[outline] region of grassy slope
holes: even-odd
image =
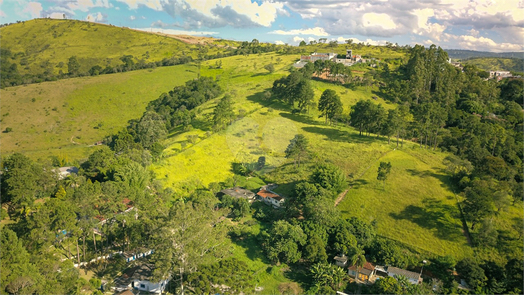
[[[72,20],[37,19],[0,28],[0,33],[2,37],[1,47],[12,50],[13,55],[18,54],[13,62],[20,64],[21,59],[27,59],[28,66],[18,66],[18,70],[23,74],[28,73],[40,73],[45,70],[40,65],[46,61],[50,62],[56,74],[61,70],[67,74],[67,64],[69,57],[76,55],[81,65],[81,72],[85,72],[95,65],[104,66],[121,64],[120,57],[124,55],[132,55],[138,59],[143,59],[147,62],[152,62],[175,56],[181,56],[183,52],[193,58],[197,57],[196,45],[186,43],[170,37],[101,24]],[[219,50],[223,52],[223,47],[208,46],[208,54],[216,54]],[[216,40],[217,44],[223,45],[224,41]],[[229,41],[228,45],[235,46],[233,41]],[[63,62],[63,67],[58,66],[59,62]],[[146,52],[150,57],[146,58]]]
[[[301,173],[283,174],[294,170],[284,157],[284,151],[291,138],[298,132],[308,137],[317,159],[333,161],[348,174],[354,174],[359,185],[353,188],[339,207],[345,215],[360,215],[368,220],[376,219],[381,234],[437,254],[451,254],[459,258],[470,251],[462,234],[453,195],[446,187],[446,177],[441,173],[443,154],[411,149],[414,144],[407,144],[404,149],[391,152],[395,146],[382,138],[360,137],[353,128],[325,126],[314,109],[309,115],[291,115],[288,107],[275,102],[271,103],[263,100],[263,92],[270,88],[274,80],[286,74],[289,67],[299,56],[281,56],[274,54],[224,57],[222,69],[211,69],[203,65],[201,75],[218,77],[222,86],[232,95],[237,114],[241,108],[247,113],[244,119],[236,121],[228,130],[218,133],[210,132],[209,117],[217,101],[209,102],[200,107],[202,112],[194,129],[187,132],[174,132],[166,142],[165,160],[153,167],[165,184],[176,188],[188,183],[206,185],[211,182],[224,180],[233,175],[230,168],[233,162],[253,162],[263,155],[267,157],[266,177],[283,183],[284,191],[289,191],[293,184],[311,172],[303,168]],[[64,148],[74,146],[68,142],[70,136],[81,136],[74,140],[88,144],[123,127],[128,119],[139,117],[148,101],[195,75],[192,66],[177,66],[119,74],[66,80],[1,90],[5,103],[2,112],[5,126],[12,120],[14,132],[6,134],[1,144],[17,150],[33,151],[39,155],[49,154],[45,147],[52,149],[60,146],[53,141],[64,142]],[[373,89],[359,88],[352,90],[318,81],[313,81],[317,101],[323,89],[332,88],[340,94],[346,112],[359,99],[371,99]],[[392,162],[394,168],[384,190],[374,178],[380,157]],[[233,254],[241,259],[250,260],[256,241],[249,241],[245,244],[233,245]],[[287,280],[280,272],[260,279],[266,290],[274,290],[278,283]],[[283,60],[276,65],[277,71],[269,75],[263,68],[264,64],[275,63],[279,57]],[[16,136],[19,128],[33,134],[25,138]],[[189,143],[187,136],[193,134],[200,135],[194,144]],[[40,130],[43,126],[55,132],[52,136]],[[264,261],[254,262],[253,267],[263,269]],[[114,104],[106,104],[104,97],[119,101]],[[33,116],[24,116],[20,110],[31,110]],[[29,129],[29,118],[39,123]],[[131,98],[134,103],[127,104],[127,109],[120,107]],[[379,98],[378,102],[389,108],[393,107]],[[42,97],[53,97],[53,104],[47,101]],[[104,123],[100,129],[92,129],[99,123]],[[51,115],[45,116],[44,106]],[[20,141],[19,146],[14,146],[14,141]],[[213,65],[215,61],[209,61],[206,65]],[[35,109],[29,106],[40,103]],[[57,112],[52,111],[53,105],[57,107]],[[57,85],[64,85],[59,92]],[[425,218],[428,213],[433,218]]]
[[[153,168],[166,184],[175,188],[198,183],[206,185],[212,182],[218,182],[232,176],[231,167],[232,162],[255,162],[259,156],[266,156],[268,167],[263,171],[267,178],[284,184],[282,192],[289,192],[293,183],[307,176],[310,172],[307,167],[296,174],[284,157],[284,151],[291,138],[297,133],[304,134],[309,141],[316,159],[321,161],[328,160],[334,162],[347,173],[354,175],[356,184],[339,206],[345,216],[358,215],[369,221],[377,219],[379,234],[407,243],[415,248],[438,254],[450,254],[458,258],[468,254],[471,250],[463,234],[454,195],[447,186],[447,178],[442,171],[445,154],[421,150],[414,143],[405,143],[404,149],[396,150],[393,142],[389,146],[386,138],[362,137],[352,128],[342,126],[336,127],[326,126],[315,110],[308,115],[293,115],[288,112],[289,108],[278,103],[272,103],[261,100],[263,91],[271,86],[275,79],[287,73],[283,67],[269,76],[259,66],[271,61],[271,55],[256,56],[224,58],[222,70],[208,70],[207,75],[221,75],[221,83],[228,86],[227,90],[234,94],[235,108],[246,110],[249,115],[237,121],[225,131],[215,134],[206,132],[210,125],[202,125],[203,130],[196,129],[189,132],[175,135],[166,142],[169,146],[166,151],[168,157]],[[323,89],[332,88],[341,96],[346,111],[359,99],[371,99],[371,89],[359,88],[352,90],[315,80],[313,84],[317,101]],[[385,188],[375,180],[379,159],[393,162],[393,170]],[[203,117],[212,111],[215,102],[210,102],[202,107]],[[189,134],[199,134],[199,139],[191,145],[185,137]],[[393,107],[379,98],[378,102],[389,108]],[[258,64],[257,71],[252,67],[255,60]]]
[[[141,116],[148,102],[157,98],[162,93],[171,90],[174,86],[183,84],[189,78],[196,77],[196,67],[189,65],[157,68],[153,70],[143,70],[124,73],[62,80],[25,86],[12,87],[0,90],[2,101],[1,117],[3,130],[7,127],[13,128],[13,132],[2,134],[1,148],[4,155],[17,151],[26,153],[34,158],[46,157],[52,155],[59,155],[72,159],[82,158],[92,151],[90,145],[117,131],[127,125],[127,121]]]
[[[520,72],[520,73],[524,72],[524,60],[515,58],[503,58],[485,57],[483,58],[474,58],[462,61],[465,64],[470,64],[474,65],[479,68],[486,71],[511,71]]]

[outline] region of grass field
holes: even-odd
[[[264,178],[282,184],[281,192],[289,193],[296,182],[308,177],[312,173],[309,165],[296,172],[284,155],[284,151],[293,136],[299,133],[305,135],[310,144],[314,161],[332,161],[348,175],[352,175],[354,185],[339,207],[344,216],[358,216],[368,221],[377,220],[379,234],[400,241],[417,249],[440,255],[450,254],[458,258],[471,254],[471,250],[464,235],[454,194],[447,185],[448,179],[443,170],[442,161],[446,154],[423,150],[413,143],[405,142],[404,148],[396,150],[393,141],[389,146],[386,138],[359,136],[357,130],[344,126],[327,126],[314,109],[308,114],[290,114],[289,107],[277,102],[264,101],[262,92],[271,87],[274,80],[286,73],[286,66],[271,74],[264,73],[260,65],[271,61],[271,54],[261,56],[223,58],[223,69],[206,71],[208,75],[220,75],[220,82],[233,96],[236,112],[243,108],[246,115],[231,125],[227,130],[214,134],[204,122],[190,132],[174,134],[166,143],[166,159],[157,164],[153,168],[166,185],[176,187],[197,184],[206,186],[212,182],[221,182],[234,175],[231,168],[233,163],[255,163],[260,156],[266,156],[268,166],[261,172]],[[319,81],[314,81],[315,99],[319,98],[322,91],[328,88],[334,89],[340,95],[344,105],[344,112],[349,112],[349,107],[360,99],[370,99],[374,95],[371,88],[359,87],[353,90]],[[376,180],[376,172],[380,161],[391,161],[393,170],[385,186]],[[213,110],[214,102],[208,102],[202,109],[202,121]],[[388,108],[395,107],[378,98],[377,102]],[[187,136],[195,134],[199,137],[191,143]],[[258,65],[257,70],[252,66],[255,61]]]
[[[138,59],[143,59],[147,62],[153,62],[172,57],[178,57],[185,55],[197,58],[198,52],[196,44],[188,44],[170,37],[108,25],[75,20],[35,19],[1,28],[2,40],[1,49],[10,49],[14,57],[14,62],[19,64],[18,69],[22,74],[29,73],[42,73],[46,67],[50,66],[56,75],[61,70],[67,74],[67,61],[72,56],[76,56],[81,66],[80,71],[87,72],[92,66],[97,65],[104,67],[108,65],[114,66],[122,63],[119,58],[125,55],[131,55]],[[206,46],[209,55],[224,51],[225,41],[216,40],[216,44]],[[229,41],[228,46],[236,46],[239,42]]]
[[[2,134],[1,148],[4,155],[17,151],[25,153],[34,158],[45,158],[52,155],[58,155],[71,159],[82,159],[92,152],[91,145],[116,132],[127,125],[128,120],[140,117],[149,101],[156,99],[161,93],[166,92],[197,75],[195,65],[182,65],[116,74],[62,80],[44,83],[12,87],[0,90],[2,100],[1,117],[3,130],[8,127],[12,128],[12,132]]]
[[[460,258],[471,251],[463,235],[455,198],[447,186],[447,178],[441,170],[444,154],[420,150],[413,143],[406,143],[402,150],[394,150],[395,144],[388,145],[385,138],[359,136],[355,129],[344,126],[326,126],[316,110],[310,110],[309,114],[290,114],[290,107],[277,102],[264,100],[264,92],[271,88],[274,80],[287,75],[292,63],[298,59],[298,55],[279,55],[274,53],[222,58],[222,69],[212,68],[214,60],[202,64],[201,75],[215,77],[225,91],[232,96],[235,112],[240,117],[227,130],[216,133],[211,131],[210,116],[218,99],[210,101],[199,107],[200,113],[190,131],[174,131],[165,142],[164,159],[151,167],[165,184],[176,189],[224,181],[232,176],[232,163],[255,163],[260,156],[266,156],[267,166],[261,173],[264,178],[282,183],[282,191],[289,193],[295,182],[307,178],[311,171],[310,166],[306,166],[297,174],[284,156],[285,149],[295,134],[303,134],[309,140],[314,161],[331,161],[353,177],[355,184],[339,207],[345,216],[360,216],[369,221],[377,220],[379,234],[404,242],[415,248],[438,254],[451,254]],[[65,80],[2,90],[4,105],[2,109],[2,125],[12,127],[13,132],[3,134],[2,146],[5,151],[23,151],[35,157],[66,152],[69,156],[79,158],[91,150],[87,146],[125,126],[128,120],[141,116],[148,101],[196,76],[196,67],[185,65],[94,77]],[[345,114],[358,99],[371,99],[375,94],[372,88],[360,87],[350,89],[319,81],[313,81],[316,101],[324,89],[332,88],[341,96]],[[375,180],[377,167],[380,159],[392,162],[393,170],[384,187]],[[277,71],[269,73],[263,66],[274,62]],[[379,97],[375,103],[380,103],[386,108],[395,107]]]

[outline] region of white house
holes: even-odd
[[[262,189],[257,193],[257,197],[261,200],[267,204],[272,206],[276,208],[279,208],[283,206],[284,202],[284,197],[281,196],[273,192],[263,189]]]
[[[115,279],[113,289],[118,292],[132,289],[153,293],[163,293],[169,280],[167,279],[157,282],[150,281],[154,269],[154,265],[150,263],[143,263],[131,268],[126,270],[119,278]]]
[[[406,270],[390,266],[388,266],[387,271],[388,276],[396,278],[396,277],[401,275],[407,278],[410,283],[413,284],[418,284],[422,283],[422,278],[420,274],[415,272],[413,272]]]
[[[71,166],[67,166],[69,167],[62,167],[58,168],[59,178],[60,179],[64,179],[73,173],[76,174],[78,174],[79,169],[77,167]]]

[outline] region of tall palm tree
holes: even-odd
[[[356,247],[350,259],[352,265],[356,265],[357,267],[357,277],[358,279],[358,274],[360,271],[360,269],[364,266],[367,261],[365,257],[365,252],[363,248],[361,247]]]

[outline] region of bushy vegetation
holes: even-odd
[[[279,53],[257,55],[268,49],[255,40],[238,45],[240,56],[205,62],[206,49],[198,49],[195,78],[180,86],[169,85],[149,98],[149,105],[112,132],[101,146],[79,163],[80,172],[61,180],[55,169],[68,161],[57,156],[52,163],[34,161],[18,152],[3,159],[2,194],[11,224],[2,220],[2,264],[2,293],[68,293],[97,292],[99,281],[87,282],[72,264],[116,251],[156,250],[149,260],[155,264],[154,280],[172,276],[171,293],[251,293],[255,290],[264,293],[295,293],[328,294],[337,291],[354,292],[356,287],[348,282],[346,271],[331,264],[333,256],[345,254],[351,264],[361,266],[368,262],[419,271],[423,268],[440,280],[436,292],[429,280],[416,287],[402,277],[382,279],[374,287],[359,286],[359,292],[374,294],[455,294],[459,292],[453,270],[477,293],[522,293],[522,214],[517,207],[522,204],[522,110],[518,96],[522,88],[511,82],[484,81],[482,72],[468,65],[462,74],[447,63],[447,55],[438,47],[401,48],[390,44],[383,48],[347,43],[373,55],[386,51],[389,60],[374,66],[360,65],[362,80],[313,80],[315,72],[337,72],[333,64],[309,64],[299,71],[288,67],[298,54],[312,48],[341,51],[341,46],[334,43],[279,47]],[[264,204],[225,196],[219,199],[214,195],[222,189],[240,185],[253,190],[270,181],[280,184],[275,190],[285,196],[285,208],[276,209]],[[120,257],[84,267],[111,282],[126,264]],[[83,67],[79,58],[70,58],[67,65],[73,74]],[[128,54],[119,59],[123,68],[132,69],[136,63]],[[391,136],[397,138],[396,146],[390,142]],[[408,50],[410,59],[402,60]]]

